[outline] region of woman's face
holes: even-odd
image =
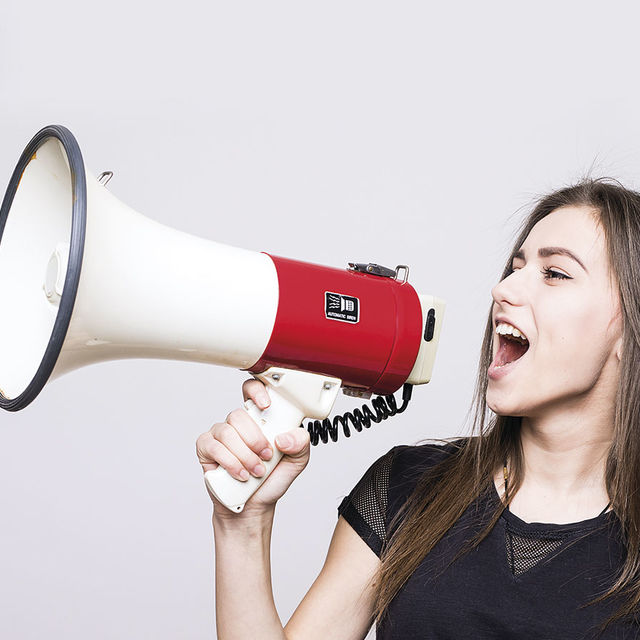
[[[523,257],[514,257],[512,273],[492,288],[494,338],[492,348],[493,358],[486,397],[488,406],[499,415],[538,417],[559,406],[592,407],[591,402],[602,403],[603,409],[608,411],[614,397],[621,349],[622,319],[616,285],[609,282],[609,268],[604,233],[589,209],[581,206],[567,206],[555,210],[535,225],[520,248]],[[524,334],[529,342],[529,349],[520,359],[502,369],[493,369],[500,341],[495,331],[497,316],[504,316]],[[571,251],[585,267],[567,255],[539,256],[539,251],[548,247],[560,247]],[[546,268],[557,273],[542,273]]]

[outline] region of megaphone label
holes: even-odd
[[[345,295],[332,292],[325,292],[325,316],[329,319],[342,321],[356,324],[359,320],[359,299],[355,297]]]

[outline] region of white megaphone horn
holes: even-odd
[[[152,221],[119,201],[106,189],[107,174],[96,178],[86,171],[78,143],[67,128],[53,124],[36,133],[21,155],[0,207],[0,408],[17,412],[32,402],[49,380],[89,364],[124,358],[157,358],[211,363],[246,370],[268,386],[272,405],[262,412],[249,400],[244,407],[264,432],[274,451],[263,476],[239,482],[220,467],[204,475],[209,490],[228,508],[238,513],[282,457],[274,442],[276,435],[300,425],[304,417],[313,418],[312,441],[336,439],[339,421],[348,436],[347,418],[327,419],[341,386],[350,395],[370,397],[371,393],[385,394],[389,408],[373,405],[377,412],[347,414],[356,429],[404,410],[412,385],[430,381],[446,302],[430,295],[419,295],[407,281],[408,268],[387,269],[375,264],[350,264],[350,269],[337,269],[236,248],[199,238]],[[404,385],[404,404],[398,409],[391,394]]]

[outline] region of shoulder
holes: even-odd
[[[435,468],[442,461],[458,450],[465,439],[456,438],[452,440],[441,440],[418,445],[398,445],[389,450],[374,461],[338,507],[338,512],[364,540],[379,557],[387,538],[387,530],[390,518],[414,490],[419,479],[428,471]]]
[[[389,451],[392,458],[392,474],[405,478],[411,478],[415,476],[420,476],[424,473],[434,468],[440,463],[448,459],[467,444],[469,438],[459,437],[445,439],[433,439],[437,441],[416,445],[398,445]]]
[[[428,481],[436,479],[441,469],[440,463],[444,462],[467,444],[469,438],[455,437],[417,445],[399,445],[390,450],[387,455],[390,459],[388,491],[391,503],[396,507],[407,499],[414,490],[419,481],[424,477]]]

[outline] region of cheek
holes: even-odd
[[[577,313],[573,309],[573,315],[558,313],[557,318],[564,318],[555,324],[548,333],[547,340],[540,341],[545,351],[540,354],[544,359],[552,374],[564,377],[568,380],[585,377],[590,378],[603,367],[611,347],[607,329],[609,318],[604,316],[601,309],[595,308],[590,308]]]

